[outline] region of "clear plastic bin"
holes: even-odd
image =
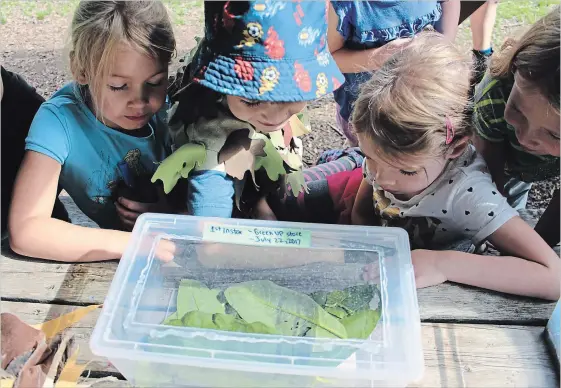
[[[119,265],[89,344],[95,354],[106,357],[136,387],[347,387],[404,386],[422,377],[424,365],[420,333],[420,322],[408,236],[402,229],[335,225],[292,223],[152,214],[144,214],[136,223],[131,242]],[[364,284],[363,273],[366,264],[380,278],[372,282],[377,284],[378,294],[369,302],[372,309],[381,308],[381,317],[376,327],[367,340],[317,338],[243,333],[163,325],[163,320],[176,311],[176,298],[179,282],[183,279],[196,279],[210,288],[222,289],[238,283],[253,280],[269,280],[280,286],[304,293],[334,290]],[[164,263],[154,255],[162,239],[172,240],[177,245],[173,263]]]

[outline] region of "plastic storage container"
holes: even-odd
[[[422,377],[424,365],[420,333],[420,322],[408,236],[402,229],[389,228],[274,222],[167,215],[145,214],[136,223],[131,242],[119,265],[89,344],[95,354],[106,357],[134,386],[141,387],[347,387],[404,386]],[[210,288],[222,289],[241,282],[256,280],[269,280],[280,286],[304,293],[335,290],[366,283],[363,275],[366,264],[375,278],[368,282],[377,284],[377,294],[370,302],[371,309],[381,309],[381,316],[375,329],[366,340],[303,337],[245,333],[163,325],[162,321],[176,311],[177,288],[182,279],[196,279]],[[161,240],[172,240],[176,247],[174,262],[165,263],[158,259],[157,252],[166,243]]]

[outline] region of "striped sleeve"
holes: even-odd
[[[490,142],[501,142],[506,140],[508,132],[507,124],[504,117],[506,102],[504,95],[502,81],[492,78],[487,73],[482,81],[477,85],[475,92],[475,104],[472,119],[477,135]]]

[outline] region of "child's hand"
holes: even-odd
[[[169,240],[161,239],[156,248],[155,255],[158,259],[165,263],[169,263],[169,262],[173,261],[176,250],[176,246],[173,241]]]
[[[415,274],[416,286],[418,288],[422,288],[440,284],[448,280],[438,266],[438,260],[437,255],[441,253],[441,252],[419,249],[412,251],[412,260]]]
[[[253,211],[252,218],[256,219],[276,221],[278,219],[277,218],[272,210],[268,204],[266,198],[261,198],[256,205]]]
[[[439,252],[428,250],[414,250],[412,253],[412,261],[415,273],[416,287],[421,288],[427,287],[443,283],[447,280],[445,275],[440,270],[437,265],[437,256]],[[366,265],[363,269],[363,280],[376,283],[379,282],[379,272],[380,272],[378,263],[373,263]]]
[[[120,196],[115,204],[118,215],[123,224],[129,231],[133,228],[137,218],[142,214],[147,212],[156,213],[170,213],[173,211],[164,198],[160,197],[159,201],[154,203],[146,203],[133,201]]]

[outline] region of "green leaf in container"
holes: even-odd
[[[340,319],[342,319],[348,316],[348,312],[344,309],[339,307],[326,307],[325,310],[332,315]]]
[[[376,288],[376,285],[361,285],[349,287],[343,290],[337,290],[330,292],[320,291],[312,293],[311,297],[323,307],[330,312],[335,312],[335,316],[342,318],[341,313],[341,309],[345,310],[346,312],[345,316],[353,314],[358,311],[364,310],[369,308],[370,301],[373,299]]]
[[[370,303],[373,298],[376,291],[376,285],[367,284],[369,285],[361,285],[349,287],[344,290],[347,294],[346,297],[339,305],[344,308],[350,311],[354,312],[366,309],[368,309]]]
[[[165,321],[164,324],[171,326],[184,326],[182,320],[178,319],[170,319]]]
[[[214,321],[219,330],[223,330],[247,333],[264,334],[276,334],[276,330],[260,322],[249,323],[244,320],[231,315],[225,314],[214,314]]]
[[[380,310],[362,310],[341,320],[341,322],[345,328],[348,334],[348,338],[359,339],[364,339],[368,338],[375,328],[377,324],[380,317]]]
[[[330,307],[334,307],[339,305],[340,304],[347,298],[349,294],[345,291],[337,290],[331,292],[327,295],[325,305]]]
[[[213,320],[213,314],[201,311],[192,311],[185,314],[181,319],[183,326],[188,327],[193,327],[205,329],[217,329],[215,324]]]
[[[326,291],[318,291],[311,294],[310,295],[311,298],[322,307],[325,306],[327,299],[327,295],[330,293]]]
[[[277,285],[270,281],[260,280],[241,283],[226,289],[225,294],[229,304],[233,307],[244,320],[250,323],[260,322],[270,327],[274,327],[280,335],[302,336],[306,335],[311,331],[315,337],[339,338],[347,338],[346,330],[339,320],[328,313],[312,299],[308,296]]]
[[[200,311],[192,311],[184,315],[181,321],[182,326],[189,327],[237,332],[263,334],[276,334],[276,331],[272,328],[260,322],[249,323],[241,319],[231,315],[220,313],[208,313]]]
[[[188,312],[195,311],[200,311],[208,313],[225,313],[225,309],[223,304],[218,299],[219,290],[208,288],[201,283],[197,281],[189,279],[185,279],[180,282],[177,299],[177,316],[183,318]]]
[[[161,324],[168,325],[172,324],[169,322],[176,320],[180,320],[178,315],[177,312],[174,312],[165,319]]]

